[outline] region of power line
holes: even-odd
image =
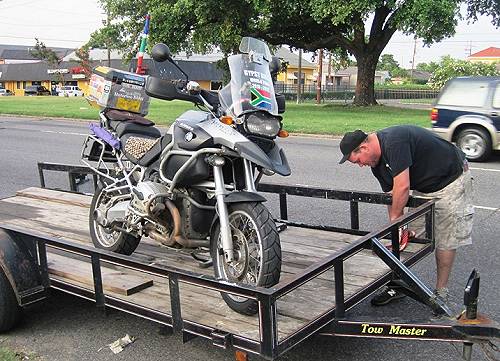
[[[37,37],[39,40],[46,41],[53,41],[64,42],[62,41],[68,42],[83,43],[89,41],[87,40],[80,40],[60,39],[55,39],[51,38]],[[35,37],[24,37],[8,35],[0,35],[0,38],[8,38],[21,39],[34,40]]]
[[[30,1],[23,3],[19,4],[19,3],[12,5],[4,7],[1,7],[0,10],[3,10],[15,7],[22,6],[37,2],[39,0],[32,0],[34,1]]]

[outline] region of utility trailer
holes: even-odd
[[[181,334],[184,343],[198,336],[208,339],[216,346],[224,348],[233,347],[237,359],[246,359],[251,353],[273,360],[316,333],[324,335],[448,341],[464,343],[464,358],[470,358],[472,343],[487,343],[499,337],[498,324],[484,316],[476,313],[479,276],[473,271],[465,291],[466,311],[458,317],[408,269],[433,251],[434,201],[416,198],[409,199],[410,211],[403,217],[372,232],[361,231],[359,225],[360,203],[390,204],[391,198],[386,194],[270,184],[259,184],[259,191],[279,196],[280,218],[276,220],[280,234],[283,255],[281,281],[269,289],[225,282],[214,279],[212,269],[201,268],[189,254],[168,250],[151,240],[144,239],[131,257],[94,248],[91,244],[88,227],[90,196],[77,192],[79,180],[92,172],[87,167],[48,163],[38,163],[41,188],[28,188],[0,201],[0,304],[6,305],[0,312],[0,332],[14,327],[21,308],[48,297],[50,289],[57,289],[95,302],[97,307],[118,309],[157,322],[173,333]],[[350,320],[348,311],[389,281],[397,283],[408,295],[425,304],[435,313],[446,316],[439,321],[422,323],[411,320]],[[287,217],[289,196],[344,201],[350,213],[350,228],[323,226],[294,222]],[[245,316],[232,311],[221,298],[220,291],[257,300],[260,308],[257,316]],[[399,228],[418,219],[425,220],[425,231],[403,251],[399,252]],[[68,173],[71,192],[45,188],[45,171],[62,171]]]

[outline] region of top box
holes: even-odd
[[[144,115],[148,113],[150,98],[145,92],[146,77],[141,75],[103,66],[99,66],[94,69],[90,80],[88,100],[91,104],[104,108],[114,109],[127,111]]]

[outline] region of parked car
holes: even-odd
[[[31,85],[33,86],[28,86],[26,87],[24,92],[25,96],[36,96],[47,95],[51,95],[51,93],[48,89],[43,86],[39,85]]]
[[[6,89],[2,89],[4,88],[0,89],[0,96],[10,96],[14,95],[10,90]]]
[[[72,96],[83,96],[84,94],[84,92],[77,86],[62,86],[58,91],[58,95],[61,96],[67,96],[65,97]]]
[[[465,153],[468,160],[473,161],[486,161],[491,154],[492,150],[500,150],[500,77],[458,77],[448,81],[441,91],[431,112],[432,130],[446,140],[453,142]]]

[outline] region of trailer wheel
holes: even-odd
[[[281,270],[281,248],[279,236],[275,223],[270,213],[263,204],[251,202],[253,203],[238,203],[232,204],[228,207],[229,219],[233,241],[233,247],[235,255],[235,261],[230,263],[226,262],[222,248],[222,242],[220,234],[220,223],[217,224],[211,238],[211,249],[215,276],[228,281],[264,287],[271,287],[279,282]],[[251,299],[226,293],[220,293],[230,308],[242,314],[253,315],[258,312],[258,305],[256,301]]]
[[[4,332],[9,330],[15,326],[18,322],[20,318],[21,314],[21,309],[17,302],[17,300],[13,290],[10,284],[3,271],[0,268],[0,332]]]

